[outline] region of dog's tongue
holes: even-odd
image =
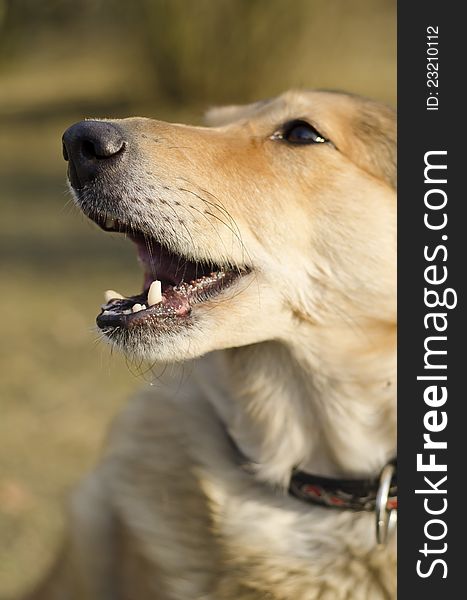
[[[148,289],[152,281],[158,278],[162,283],[163,289],[181,284],[182,282],[195,280],[202,275],[199,264],[190,261],[178,255],[172,253],[159,244],[147,240],[141,236],[129,236],[135,244],[137,248],[138,257],[144,269],[144,290]]]

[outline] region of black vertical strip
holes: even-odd
[[[464,94],[466,33],[462,31],[461,4],[428,0],[421,3],[399,1],[398,6],[398,260],[399,277],[398,298],[399,328],[398,344],[399,502],[398,529],[398,599],[421,598],[425,600],[466,596],[465,540],[467,536],[467,418],[462,408],[467,405],[464,378],[467,368],[465,291],[467,272],[467,211],[463,209],[467,201],[462,180],[466,174],[464,140],[466,136]],[[425,173],[426,162],[447,168],[431,168]],[[422,456],[417,468],[417,455]]]

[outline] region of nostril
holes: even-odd
[[[101,137],[103,138],[91,139],[83,139],[81,145],[81,152],[84,157],[88,159],[104,159],[113,157],[124,149],[125,143],[121,138],[116,139],[114,138],[108,139],[110,138]]]
[[[89,140],[84,140],[82,143],[81,147],[81,151],[83,155],[87,158],[93,158],[97,156],[97,153],[93,142]]]
[[[68,162],[69,158],[65,143],[62,140],[62,150],[63,158],[64,158],[66,162],[67,160]]]

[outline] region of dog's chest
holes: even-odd
[[[374,600],[395,598],[395,550],[394,539],[388,549],[378,550],[373,543],[374,532],[373,515],[361,514],[357,515],[338,511],[298,505],[294,499],[276,497],[268,498],[251,490],[242,490],[235,494],[232,490],[230,481],[220,490],[208,490],[213,519],[223,562],[219,584],[219,600],[258,600],[262,599],[281,600],[311,600],[315,599],[352,600]]]
[[[153,398],[148,400],[142,399],[124,416],[108,455],[112,463],[111,487],[117,513],[128,535],[149,564],[154,564],[154,573],[163,573],[168,590],[163,599],[244,600],[364,600],[395,599],[395,540],[389,549],[380,551],[375,548],[373,515],[310,506],[256,481],[254,477],[239,466],[216,417],[193,399],[188,413],[170,402],[159,404],[157,411],[147,409],[147,402],[155,402]],[[161,588],[156,582],[147,586],[156,590]]]

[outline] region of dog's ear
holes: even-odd
[[[363,163],[361,166],[376,176],[382,179],[396,190],[397,184],[397,128],[396,111],[384,105],[367,101],[357,111],[356,117],[353,123],[353,131],[356,139],[361,145],[361,158]]]
[[[204,123],[208,126],[216,127],[217,126],[222,126],[243,119],[249,118],[258,108],[258,102],[246,105],[232,105],[217,107],[213,107],[207,110],[204,115]]]

